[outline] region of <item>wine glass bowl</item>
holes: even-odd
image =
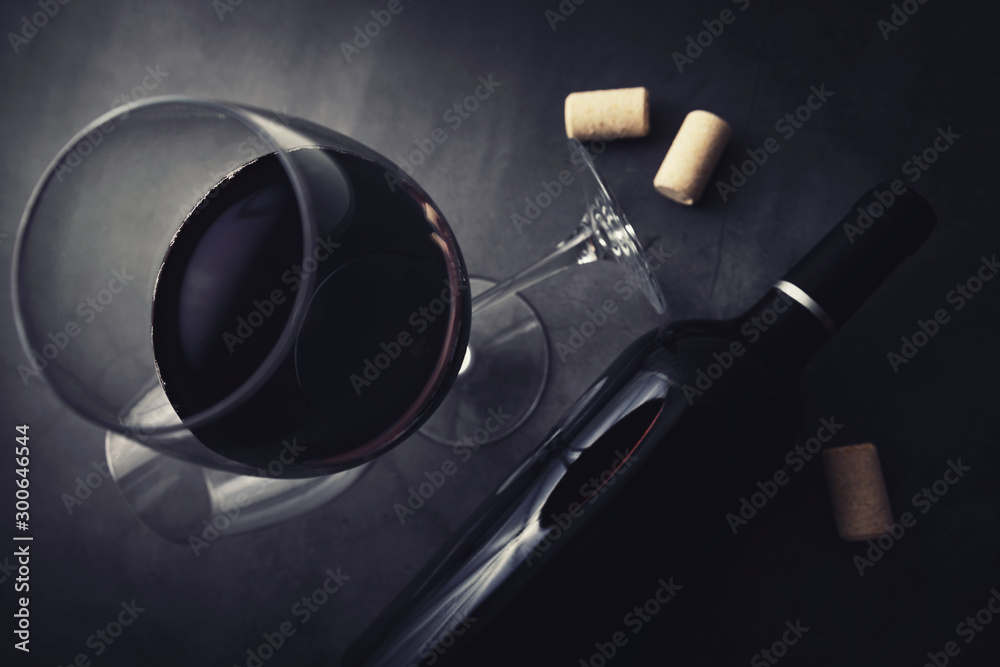
[[[385,180],[392,163],[368,148],[319,126],[244,106],[179,97],[152,98],[106,113],[73,138],[50,164],[30,199],[17,239],[13,271],[14,316],[28,362],[20,369],[26,382],[43,381],[69,407],[92,423],[180,459],[231,473],[252,475],[294,445],[297,455],[284,466],[281,477],[310,477],[344,470],[369,461],[405,440],[435,409],[456,376],[469,334],[468,278],[453,233],[427,194],[403,174]],[[410,323],[407,316],[432,302],[440,306],[432,321]]]
[[[535,310],[515,293],[567,268],[600,260],[616,260],[660,313],[665,302],[628,221],[579,141],[569,142],[586,167],[584,214],[573,234],[546,257],[507,280],[470,282],[456,241],[443,216],[420,186],[372,149],[315,123],[238,104],[161,96],[111,111],[77,134],[51,162],[29,201],[17,238],[13,270],[14,319],[29,364],[19,367],[25,381],[42,380],[73,412],[106,429],[105,450],[117,486],[139,518],[164,538],[183,540],[205,515],[228,514],[235,499],[249,499],[230,534],[260,527],[311,509],[351,488],[371,462],[417,431],[444,444],[497,442],[527,420],[540,398],[548,375],[548,340]]]

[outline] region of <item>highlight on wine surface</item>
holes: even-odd
[[[363,145],[312,123],[226,103],[172,97],[151,99],[107,113],[77,135],[53,161],[32,196],[17,240],[13,286],[17,326],[28,361],[19,368],[24,383],[43,382],[78,414],[111,431],[184,460],[235,473],[260,474],[273,460],[282,462],[281,477],[307,477],[348,469],[378,456],[416,431],[451,387],[467,344],[470,318],[468,280],[453,233],[427,194],[403,174],[385,179],[393,165]]]

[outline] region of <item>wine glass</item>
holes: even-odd
[[[474,279],[472,305],[473,325],[470,343],[453,389],[419,432],[423,435],[442,444],[455,445],[469,441],[476,446],[499,440],[512,432],[526,420],[536,406],[544,389],[548,364],[548,346],[540,320],[528,303],[510,296],[569,268],[602,260],[613,260],[626,271],[629,283],[646,296],[658,314],[666,312],[666,301],[645,257],[633,228],[584,146],[576,138],[568,140],[572,163],[584,165],[583,186],[584,212],[573,232],[544,258],[500,283]]]
[[[15,320],[29,364],[22,367],[25,382],[42,381],[76,413],[107,429],[106,454],[117,485],[136,515],[162,537],[198,546],[214,533],[235,534],[302,513],[342,493],[363,475],[366,463],[402,442],[433,414],[458,376],[472,379],[498,355],[537,380],[530,402],[504,430],[509,433],[537,403],[547,368],[547,345],[538,318],[521,298],[503,298],[571,265],[608,257],[622,260],[662,307],[662,298],[623,215],[598,178],[580,229],[547,259],[480,295],[476,327],[483,336],[466,357],[471,315],[469,280],[451,230],[424,190],[372,150],[314,123],[241,105],[179,97],[152,98],[105,114],[76,136],[50,164],[30,200],[17,239],[13,272]],[[525,387],[515,376],[507,388]]]
[[[242,504],[242,527],[301,505],[306,492],[324,488],[327,500],[357,480],[362,465],[408,438],[437,406],[456,377],[471,327],[468,280],[458,246],[443,216],[416,182],[401,178],[390,188],[383,177],[392,164],[360,144],[329,130],[246,106],[181,97],[152,98],[106,113],[74,137],[52,161],[31,196],[16,241],[12,278],[16,326],[27,358],[19,369],[25,383],[42,382],[72,411],[105,429],[109,464],[128,503],[157,532],[183,541],[203,520]],[[319,477],[311,485],[287,478]],[[411,319],[410,314],[428,308],[427,316]]]

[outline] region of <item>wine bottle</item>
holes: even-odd
[[[866,193],[819,243],[743,315],[727,321],[694,320],[665,325],[636,339],[571,407],[549,434],[348,650],[345,665],[580,665],[627,664],[651,637],[669,637],[672,627],[666,623],[637,640],[652,611],[682,599],[705,551],[732,532],[723,517],[732,509],[732,490],[751,485],[776,447],[787,449],[797,436],[798,382],[805,364],[906,256],[917,250],[937,221],[932,208],[914,192],[894,189],[883,183]],[[662,664],[656,654],[640,664]]]

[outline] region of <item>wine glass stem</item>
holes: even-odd
[[[550,254],[533,265],[473,297],[471,313],[474,318],[476,313],[510,296],[544,280],[570,267],[588,263],[597,260],[597,256],[591,247],[593,232],[588,225],[582,223],[575,233],[557,246]]]

